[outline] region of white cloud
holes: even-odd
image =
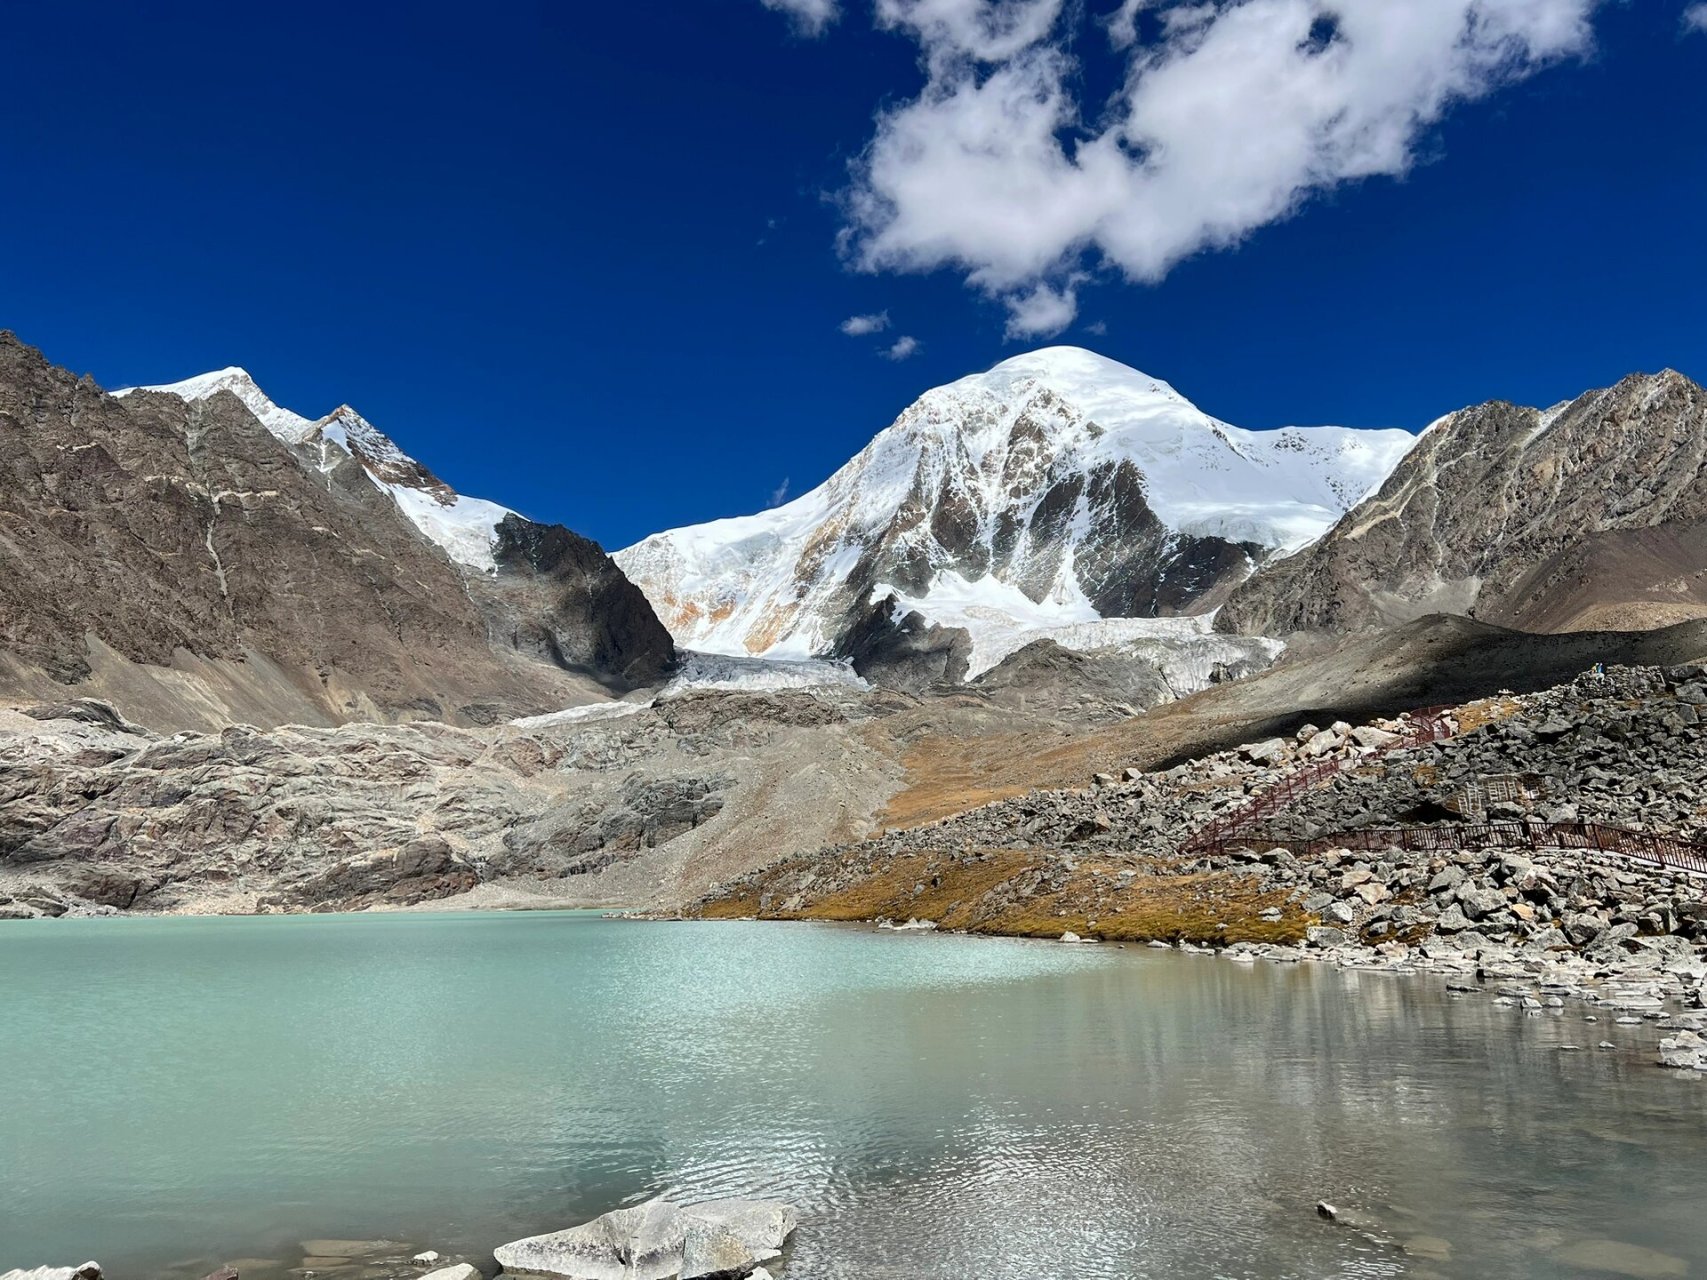
[[[785,477],[772,493],[770,497],[769,506],[773,508],[781,505],[786,499],[790,490],[790,477]]]
[[[1595,0],[1128,0],[1102,20],[1126,60],[1126,82],[1108,103],[1080,104],[1076,64],[1066,50],[1075,18],[1064,20],[1062,0],[874,0],[878,23],[917,39],[926,83],[915,98],[881,112],[845,202],[844,251],[862,270],[923,272],[949,267],[1010,308],[1009,334],[1030,337],[1070,323],[1086,265],[1113,268],[1132,280],[1154,282],[1195,252],[1234,246],[1255,230],[1295,213],[1312,195],[1348,182],[1408,172],[1424,135],[1452,108],[1589,49]],[[1154,9],[1160,34],[1144,41],[1137,17]]]
[[[874,314],[852,316],[842,322],[839,328],[842,333],[851,337],[867,336],[881,332],[889,327],[890,319],[887,311]]]
[[[917,353],[922,344],[915,337],[902,335],[893,344],[883,349],[882,354],[888,359],[894,361],[904,361]]]
[[[760,0],[766,8],[787,13],[798,30],[813,37],[821,34],[839,18],[839,0]]]
[[[1695,3],[1686,8],[1682,16],[1682,22],[1685,31],[1707,34],[1707,3]]]
[[[1138,39],[1137,25],[1139,12],[1153,6],[1154,0],[1122,0],[1120,7],[1103,20],[1109,34],[1110,43],[1117,49],[1130,48]]]
[[[1062,10],[1064,0],[874,0],[878,24],[884,28],[904,30],[914,36],[931,57],[948,61],[963,56],[987,62],[1005,60],[1043,39],[1050,32]]]
[[[1077,316],[1077,300],[1076,283],[1070,283],[1059,289],[1040,283],[1025,292],[1011,293],[1004,299],[1010,313],[1004,336],[1010,339],[1023,339],[1055,336],[1068,327]]]

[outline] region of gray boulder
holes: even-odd
[[[98,1263],[90,1261],[78,1266],[45,1266],[32,1269],[15,1269],[0,1274],[0,1280],[102,1280],[102,1270]]]
[[[1464,915],[1472,920],[1480,920],[1503,908],[1507,904],[1503,894],[1497,890],[1461,887],[1457,895]]]
[[[631,1208],[613,1211],[580,1226],[503,1245],[494,1254],[506,1274],[539,1276],[557,1280],[701,1280],[751,1276],[762,1262],[776,1255],[799,1221],[794,1207],[777,1201],[720,1200],[686,1208],[658,1198]]]
[[[1460,933],[1470,928],[1470,923],[1463,910],[1456,904],[1443,911],[1436,922],[1436,931],[1445,934]]]
[[[1685,1030],[1675,1036],[1662,1039],[1659,1046],[1659,1065],[1676,1069],[1694,1069],[1707,1070],[1707,1042],[1697,1033]]]
[[[691,1217],[723,1227],[758,1250],[778,1251],[798,1226],[798,1213],[794,1207],[784,1202],[735,1199],[722,1199],[693,1206],[685,1211]]]
[[[680,1274],[685,1230],[679,1207],[658,1198],[638,1206],[611,1211],[585,1224],[562,1231],[520,1240],[498,1247],[493,1253],[505,1273],[554,1277],[558,1280],[670,1280]]]

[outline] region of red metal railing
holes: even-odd
[[[1432,707],[1409,712],[1409,727],[1397,741],[1360,756],[1348,758],[1325,758],[1288,774],[1238,808],[1206,824],[1179,847],[1181,855],[1222,850],[1256,828],[1261,822],[1290,806],[1299,797],[1347,771],[1361,767],[1387,754],[1420,746],[1452,736],[1455,731],[1445,715],[1450,708]]]
[[[1707,877],[1707,847],[1677,836],[1634,831],[1585,823],[1449,823],[1432,826],[1371,828],[1306,839],[1264,829],[1264,821],[1282,812],[1301,796],[1342,774],[1386,755],[1451,737],[1456,731],[1446,717],[1451,708],[1431,707],[1409,713],[1409,729],[1395,742],[1361,756],[1324,759],[1289,774],[1241,806],[1206,824],[1179,847],[1180,854],[1199,854],[1253,846],[1282,847],[1305,853],[1321,853],[1331,849],[1462,852],[1495,849],[1572,849],[1614,860]]]

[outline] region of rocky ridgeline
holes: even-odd
[[[1236,954],[1470,974],[1500,998],[1539,1011],[1576,997],[1606,1006],[1621,1018],[1654,1020],[1668,1030],[1666,1061],[1707,1069],[1702,983],[1707,966],[1707,879],[1572,848],[1478,848],[1473,831],[1484,821],[1590,823],[1692,839],[1700,829],[1707,786],[1707,742],[1696,725],[1707,698],[1707,671],[1690,667],[1612,669],[1539,694],[1472,704],[1444,722],[1453,737],[1412,746],[1419,727],[1405,719],[1302,730],[1152,774],[1100,775],[1092,788],[1015,797],[926,827],[787,861],[724,886],[701,909],[742,902],[761,915],[843,917],[883,877],[912,878],[911,892],[883,898],[885,915],[932,919],[925,906],[951,905],[953,927],[1036,933],[1050,918],[1090,936],[1130,937],[1133,921],[1191,918],[1146,912],[1145,898],[1191,886],[1217,886],[1199,899],[1212,924],[1162,932],[1163,939],[1226,945]],[[1422,827],[1444,848],[1421,851],[1390,844],[1359,852],[1334,845],[1333,834]],[[1305,769],[1328,775],[1241,833],[1238,815]],[[1195,851],[1192,838],[1207,828],[1223,838]],[[1010,867],[999,850],[1022,851]]]

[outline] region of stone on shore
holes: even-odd
[[[45,1266],[32,1269],[15,1269],[0,1274],[0,1280],[102,1280],[102,1270],[98,1263],[89,1261],[79,1266]]]
[[[1659,1047],[1659,1064],[1668,1068],[1707,1070],[1707,1039],[1692,1031],[1685,1030],[1674,1036],[1661,1039]]]
[[[469,1264],[459,1264],[453,1266],[436,1270],[421,1276],[419,1280],[482,1280],[481,1271]]]
[[[686,1208],[657,1198],[639,1206],[613,1211],[580,1226],[503,1245],[494,1254],[506,1274],[541,1276],[553,1280],[701,1280],[709,1277],[749,1277],[761,1263],[775,1256],[798,1222],[793,1206],[771,1201],[720,1200]]]

